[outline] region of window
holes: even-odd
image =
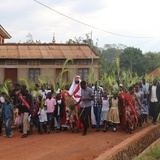
[[[29,62],[28,60],[28,65],[41,65],[41,61],[37,60],[30,60]]]
[[[38,81],[38,77],[40,76],[40,69],[34,68],[33,69],[29,69],[29,81],[34,81],[32,82]]]
[[[88,77],[89,73],[89,69],[88,68],[84,68],[82,69],[78,69],[78,74],[81,78],[86,80]]]
[[[55,60],[55,65],[63,65],[65,61],[63,60]]]
[[[5,63],[5,65],[18,65],[18,61],[16,60],[6,60]]]
[[[77,63],[77,65],[90,65],[90,61],[88,60],[78,60]]]

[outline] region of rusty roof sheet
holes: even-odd
[[[157,68],[148,74],[147,76],[159,76],[160,74],[160,67]]]
[[[99,58],[97,54],[88,46],[90,45],[83,45],[77,44],[79,45],[61,44],[19,44],[15,43],[9,44],[5,43],[7,44],[0,44],[0,59],[65,59],[69,58],[76,59],[90,59],[92,58],[97,59]]]

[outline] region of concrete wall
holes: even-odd
[[[42,75],[46,75],[50,78],[48,80],[49,82],[47,83],[52,83],[52,85],[56,77],[55,74],[55,69],[51,68],[41,68],[40,71],[41,69],[40,74]]]
[[[0,83],[1,85],[4,81],[4,69],[1,68],[0,71],[0,76],[1,74],[0,79]]]
[[[29,69],[27,68],[20,68],[18,69],[17,70],[17,77],[18,79],[21,78],[28,80],[29,76]]]
[[[69,80],[72,82],[75,77],[78,73],[78,72],[77,68],[72,68],[74,69],[69,69],[71,70],[68,74]]]
[[[146,128],[140,132],[138,132],[129,138],[126,139],[120,143],[109,150],[105,151],[101,154],[100,154],[98,158],[94,159],[97,160],[131,160],[141,153],[144,149],[145,149],[155,141],[159,138],[160,138],[160,124],[156,124],[158,125],[152,125]]]

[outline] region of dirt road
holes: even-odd
[[[69,131],[62,131],[59,133],[54,132],[50,134],[46,134],[40,135],[35,130],[33,135],[31,135],[26,138],[21,138],[22,133],[19,133],[17,129],[14,129],[14,136],[11,138],[6,138],[0,135],[0,160],[91,160],[95,159],[98,155],[107,150],[109,150],[114,146],[121,142],[125,139],[130,137],[135,134],[128,134],[123,131],[119,129],[115,133],[110,130],[105,133],[102,130],[98,132],[94,129],[90,128],[86,136],[82,136],[81,131],[78,133],[73,133]],[[151,125],[151,124],[147,125],[143,125],[142,127],[138,127],[135,132],[139,132],[143,129]]]

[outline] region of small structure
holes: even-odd
[[[13,43],[4,43],[4,38],[8,38],[12,37],[1,27],[0,34],[3,43],[0,44],[0,84],[6,79],[12,79],[14,84],[19,78],[23,78],[29,81],[38,83],[38,77],[41,75],[48,75],[52,81],[56,82],[56,79],[62,70],[63,67],[66,60],[69,58],[73,60],[74,63],[68,62],[66,68],[72,72],[66,72],[63,77],[63,81],[72,81],[74,77],[78,74],[84,79],[89,75],[89,71],[92,64],[94,71],[94,78],[98,80],[99,71],[98,67],[99,57],[92,49],[89,45],[77,44],[57,44],[53,43],[45,44],[47,43],[39,44]]]
[[[157,68],[151,72],[146,76],[150,76],[149,77],[151,76],[156,77],[160,76],[160,67]]]

